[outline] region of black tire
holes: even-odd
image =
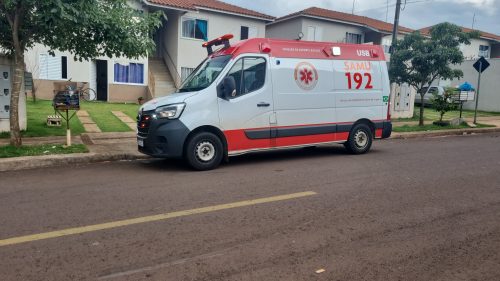
[[[212,133],[208,132],[201,132],[196,134],[189,138],[187,142],[184,157],[189,166],[196,170],[202,171],[209,170],[217,168],[220,164],[222,160],[224,155],[223,146],[222,142],[219,137]]]
[[[352,154],[362,154],[368,152],[371,147],[373,139],[373,135],[372,131],[368,125],[364,124],[356,124],[352,129],[349,135],[347,142],[344,143],[345,148]]]

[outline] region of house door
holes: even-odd
[[[105,60],[96,60],[96,84],[97,100],[102,101],[107,101],[108,99],[108,76],[107,61]]]

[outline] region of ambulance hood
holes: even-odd
[[[184,102],[186,99],[196,94],[198,92],[183,92],[179,93],[174,93],[170,95],[153,99],[145,103],[140,107],[139,111],[147,111],[154,110],[158,107],[167,105],[172,104]]]

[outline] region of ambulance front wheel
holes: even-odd
[[[347,142],[344,143],[345,148],[352,154],[362,154],[368,152],[372,144],[373,139],[373,135],[372,131],[368,125],[364,124],[356,124],[352,129],[349,135]]]
[[[218,136],[209,132],[201,132],[190,137],[187,143],[184,157],[186,161],[193,169],[202,171],[214,169],[218,167],[222,160],[224,155],[223,146],[222,142]]]

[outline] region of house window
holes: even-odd
[[[39,79],[56,80],[68,79],[67,56],[52,56],[48,54],[39,54]]]
[[[128,65],[124,65],[119,63],[114,63],[114,82],[120,83],[139,84],[144,84],[144,65],[140,63],[129,63]]]
[[[360,34],[358,34],[346,32],[346,43],[359,44],[361,44],[362,35]]]
[[[208,40],[208,22],[205,20],[189,18],[183,18],[182,21],[182,37],[187,38],[200,39],[206,41]]]
[[[257,28],[254,27],[242,26],[241,25],[240,40],[245,40],[250,38],[254,38],[257,37]]]
[[[246,26],[241,26],[241,34],[240,39],[243,40],[248,39],[249,28]]]
[[[479,51],[478,56],[480,57],[482,56],[486,58],[489,58],[489,46],[483,45],[479,45]]]
[[[182,67],[181,68],[181,81],[184,81],[194,70],[194,68]]]

